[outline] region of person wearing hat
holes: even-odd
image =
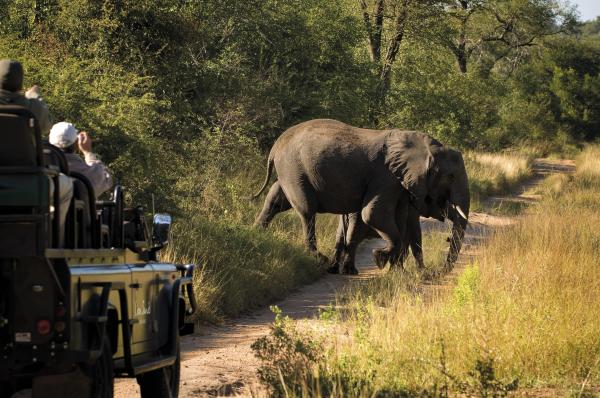
[[[12,104],[22,106],[30,110],[35,117],[40,129],[41,134],[44,135],[48,133],[52,124],[50,114],[47,106],[41,97],[40,89],[36,84],[23,94],[23,86],[24,72],[21,63],[15,60],[4,59],[0,61],[0,105],[10,105]]]
[[[47,106],[41,97],[39,86],[35,85],[23,93],[24,69],[19,61],[7,59],[2,59],[0,62],[0,105],[14,105],[21,106],[29,110],[33,115],[37,122],[42,135],[48,134],[52,123],[49,111]],[[68,210],[73,194],[73,184],[71,179],[67,176],[61,173],[58,178],[60,205],[60,209],[61,243],[64,237],[64,227]],[[49,197],[53,199],[55,186],[53,180],[50,179]],[[50,211],[54,218],[54,206],[50,205]]]
[[[106,167],[97,157],[92,151],[92,141],[88,133],[83,131],[79,132],[72,123],[65,122],[60,122],[51,127],[49,138],[49,142],[54,145],[62,149],[65,153],[70,171],[81,173],[91,182],[94,191],[97,198],[103,193],[111,188],[113,183],[112,178]],[[76,153],[76,149],[79,149],[84,158]]]

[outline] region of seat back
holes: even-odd
[[[124,219],[123,215],[124,203],[122,188],[118,183],[114,188],[110,201],[96,201],[97,205],[99,205],[101,214],[101,222],[109,227],[109,239],[107,243],[112,247],[119,248],[125,248],[124,230],[123,223]]]
[[[45,166],[51,168],[55,169],[66,175],[70,175],[69,171],[68,162],[64,153],[61,149],[53,145],[48,142],[43,142],[43,157]]]
[[[0,112],[0,174],[0,242],[0,257],[29,256],[41,255],[50,243],[56,229],[50,229],[50,179],[44,165],[39,127],[33,114],[26,108],[14,105],[0,105]]]
[[[0,167],[29,167],[41,166],[43,163],[40,142],[40,131],[34,116],[29,110],[23,107],[15,105],[2,105],[0,108],[0,136],[2,140],[2,144],[0,147]]]
[[[80,217],[77,217],[78,221],[78,242],[81,242],[79,247],[88,248],[97,248],[101,247],[100,240],[100,230],[101,226],[97,211],[95,195],[92,184],[86,176],[80,173],[75,172],[71,172],[71,176],[74,184],[74,200],[83,203],[83,208],[80,213]]]

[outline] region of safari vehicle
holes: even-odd
[[[0,285],[0,397],[24,396],[43,397],[83,397],[108,398],[113,396],[114,377],[136,377],[143,397],[174,397],[178,395],[180,363],[179,336],[193,332],[193,325],[185,320],[196,310],[192,285],[193,266],[183,266],[157,261],[157,253],[167,242],[171,217],[166,214],[153,215],[153,233],[148,233],[142,208],[124,209],[122,187],[116,186],[110,200],[96,201],[92,186],[84,176],[69,172],[63,153],[55,147],[41,142],[39,129],[32,114],[24,108],[13,106],[0,106]],[[59,181],[61,173],[73,179],[74,191],[64,228],[60,226]]]

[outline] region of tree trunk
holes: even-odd
[[[372,24],[370,14],[365,0],[359,0],[360,5],[363,15],[363,20],[367,34],[369,53],[371,61],[375,63],[379,63],[381,59],[381,42],[383,26],[383,22],[384,4],[383,0],[377,0],[375,5],[374,24]]]
[[[377,0],[375,7],[375,12],[374,16],[375,20],[375,25],[373,35],[373,39],[376,44],[373,60],[374,62],[379,63],[381,60],[381,45],[383,28],[384,14],[384,0]]]
[[[458,45],[456,49],[455,54],[457,61],[458,68],[461,73],[467,73],[468,54],[466,48],[466,41],[465,36],[463,31],[460,36]]]
[[[379,79],[379,89],[377,95],[377,103],[379,107],[383,106],[386,97],[389,91],[391,80],[391,74],[392,66],[396,59],[399,52],[400,46],[404,37],[405,30],[408,14],[408,7],[410,0],[404,0],[402,9],[396,17],[395,24],[394,34],[390,41],[387,49],[386,56],[381,68]]]

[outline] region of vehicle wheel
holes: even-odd
[[[114,378],[114,374],[112,352],[110,340],[106,335],[104,338],[102,345],[102,353],[95,363],[87,368],[86,372],[91,379],[91,398],[113,398]]]
[[[176,359],[173,365],[148,372],[138,376],[137,380],[140,387],[142,398],[177,398],[179,394],[180,370],[180,352],[179,339],[177,335],[176,350]]]

